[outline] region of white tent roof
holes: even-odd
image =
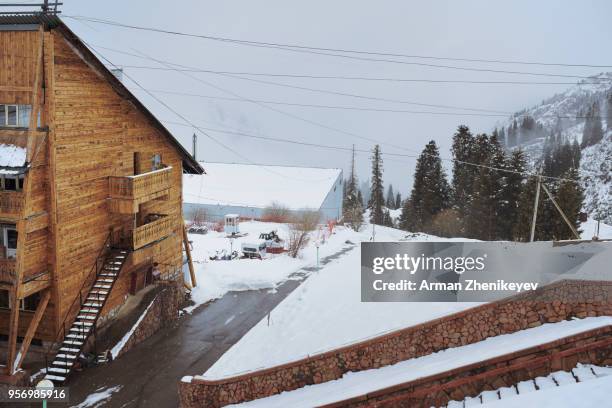
[[[333,169],[242,164],[216,163],[201,163],[207,174],[200,175],[184,174],[183,179],[183,199],[186,203],[264,208],[275,202],[292,210],[305,209],[319,209],[341,173],[341,169]]]

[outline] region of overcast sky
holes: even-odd
[[[612,2],[606,1],[344,1],[234,1],[116,1],[64,0],[63,13],[67,16],[79,15],[177,31],[247,40],[442,57],[517,60],[579,64],[612,65],[610,53]],[[427,141],[436,140],[444,157],[449,157],[450,138],[458,125],[464,123],[477,132],[489,132],[501,118],[492,116],[466,116],[357,111],[271,105],[276,112],[260,104],[157,93],[158,97],[196,124],[215,129],[237,130],[258,135],[322,144],[371,149],[370,138],[381,142],[383,152],[407,153],[420,152]],[[220,71],[385,77],[410,79],[574,82],[574,79],[480,72],[348,59],[123,29],[65,18],[65,22],[83,39],[95,47],[104,46],[192,67]],[[515,85],[422,83],[290,78],[250,76],[256,79],[352,94],[422,103],[513,112],[538,103],[543,99],[565,89],[569,85]],[[192,77],[176,72],[125,67],[125,72],[150,90],[307,104],[422,111],[471,112],[458,109],[443,109],[361,99],[274,86],[208,73],[189,73]],[[249,162],[349,168],[350,153],[260,140],[210,131],[211,135],[237,153],[228,150],[200,134],[197,157],[206,161]],[[607,69],[477,63],[409,58],[374,57],[440,65],[587,76]],[[384,181],[406,193],[411,189],[415,158],[384,158]],[[103,48],[98,49],[118,66],[165,67],[154,61],[130,57]],[[176,122],[184,121],[138,89],[134,91],[161,120]],[[168,127],[191,152],[191,128],[167,123]],[[359,178],[369,178],[369,154],[357,155]],[[123,78],[129,89],[137,89],[131,81]]]

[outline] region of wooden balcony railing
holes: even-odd
[[[0,282],[4,282],[13,283],[16,277],[16,260],[14,259],[0,258]]]
[[[138,200],[170,188],[172,167],[168,167],[161,169],[137,175],[127,176],[111,176],[109,180],[109,193],[111,198],[134,200]]]
[[[170,235],[173,231],[174,217],[171,217],[163,215],[158,219],[136,228],[132,234],[132,249],[136,250]]]
[[[4,216],[15,217],[20,215],[23,208],[23,193],[16,191],[0,191],[0,216]]]

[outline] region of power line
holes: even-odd
[[[187,124],[196,129],[205,136],[221,146],[227,150],[233,153],[244,160],[248,162],[254,163],[249,159],[245,156],[228,146],[218,140],[187,119],[187,118],[164,102],[142,86],[135,80],[130,76],[124,73],[128,79],[129,79],[135,84],[142,90],[159,103],[177,116]],[[102,54],[85,41],[80,40],[107,62],[117,69],[118,67],[114,64]],[[284,176],[279,173],[277,174]]]
[[[210,128],[203,127],[209,131],[230,134],[261,140],[293,144],[310,147],[349,152],[353,151],[353,147],[349,147],[334,145],[326,145],[322,144],[298,141],[287,139],[271,137],[267,136],[255,135],[244,132]],[[522,172],[475,163],[465,161],[452,158],[439,157],[442,161],[455,162],[468,165],[502,172],[532,176],[539,176],[539,174],[531,172]],[[383,156],[407,158],[416,158],[425,153],[417,154],[389,153],[381,152]],[[541,177],[552,180],[563,181],[578,181],[578,180],[542,175]],[[356,148],[354,152],[371,154],[370,150]],[[163,122],[180,126],[187,126],[177,122],[167,121]],[[595,173],[592,175],[601,175]]]
[[[590,78],[591,82],[582,83],[572,82],[551,82],[529,81],[482,81],[476,80],[422,79],[383,77],[375,77],[331,75],[298,74],[278,73],[246,72],[237,71],[211,70],[193,68],[189,69],[182,69],[182,71],[224,74],[271,77],[280,77],[306,79],[322,79],[345,80],[373,81],[382,82],[435,83],[481,84],[497,84],[520,85],[577,85],[600,84],[606,84],[610,83],[611,79],[597,78]],[[169,70],[162,67],[157,67],[133,65],[124,65],[123,68],[136,69],[161,70]]]
[[[472,116],[495,117],[508,117],[508,114],[498,114],[454,112],[421,111],[409,110],[404,110],[381,108],[368,108],[352,106],[329,105],[288,102],[254,99],[247,100],[240,98],[206,95],[183,92],[163,90],[149,90],[152,92],[172,95],[183,96],[226,101],[245,102],[255,101],[260,103],[278,105],[300,107],[328,109],[379,112],[399,113],[422,114],[438,115],[459,116]],[[554,118],[565,119],[585,119],[588,117],[578,115],[572,116],[566,115],[562,116],[554,114]],[[512,115],[513,118],[529,115],[527,113],[523,115]],[[606,119],[606,117],[598,116],[594,116],[595,118]]]
[[[530,65],[572,67],[599,68],[612,68],[612,65],[580,64],[556,63],[529,61],[493,59],[476,59],[404,54],[400,53],[389,53],[359,50],[325,47],[317,47],[300,44],[295,44],[235,39],[226,37],[196,34],[163,29],[126,24],[108,20],[84,16],[71,16],[65,15],[65,17],[77,20],[83,20],[95,23],[143,31],[147,31],[178,36],[198,38],[229,43],[286,50],[294,52],[298,51],[311,53],[313,51],[391,57],[469,62],[505,64]],[[578,76],[571,76],[556,74],[537,73],[481,69],[439,65],[394,60],[372,59],[363,59],[368,60],[416,65],[443,68],[481,71],[528,75],[556,76],[580,78],[587,78]],[[358,58],[350,55],[327,54],[319,53],[323,55],[338,56],[350,58]]]
[[[211,136],[181,114],[173,109],[164,102],[158,98],[132,78],[127,75],[125,75],[141,89],[180,118],[188,125],[198,130],[207,137],[251,163],[256,164]],[[520,172],[507,169],[498,168],[486,165],[449,158],[444,158],[440,157],[441,160],[454,162],[499,171],[517,174],[521,174],[531,176],[538,176],[538,174],[527,172]],[[248,99],[232,92],[208,83],[208,82],[195,78],[188,74],[184,74],[190,77],[209,85],[224,92],[232,94],[237,97],[248,100]],[[374,139],[354,134],[337,129],[332,128],[331,129],[380,144],[382,143]],[[386,155],[402,157],[419,157],[414,155],[395,153],[388,153]],[[548,176],[540,176],[549,179],[564,181],[578,181],[574,180]],[[171,63],[163,62],[154,58],[146,56],[148,58],[156,62],[167,66],[172,65],[177,65]],[[260,105],[265,107],[284,114],[292,115],[280,110],[274,109],[265,105]],[[102,58],[115,67],[109,60],[97,51],[96,51]],[[407,151],[414,151],[409,149],[399,146],[390,145]],[[318,145],[321,147],[330,148],[330,146]],[[315,124],[326,127],[327,126],[312,122]],[[295,117],[302,120],[309,121],[306,119]],[[84,42],[89,47],[93,49],[90,45]],[[278,175],[285,176],[279,173]]]
[[[308,87],[299,86],[275,82],[243,77],[238,75],[230,74],[221,71],[203,70],[187,66],[166,61],[159,60],[158,63],[163,62],[173,67],[170,68],[167,67],[163,70],[174,71],[186,75],[193,79],[200,80],[187,74],[190,72],[200,72],[207,73],[264,84],[313,92],[360,99],[403,104],[450,109],[455,109],[477,111],[497,113],[512,114],[512,112],[478,108],[462,107],[449,105],[431,104],[402,100],[361,95],[352,93],[348,93]],[[138,58],[143,58],[143,57],[136,54],[112,48],[96,45],[96,47],[109,50],[110,51]]]

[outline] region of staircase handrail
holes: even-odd
[[[74,307],[77,303],[80,309],[83,305],[83,289],[88,288],[95,282],[99,272],[98,273],[100,259],[104,257],[105,250],[110,249],[111,247],[111,232],[109,232],[102,247],[98,253],[94,262],[82,285],[65,315],[64,319],[53,340],[53,343],[48,346],[45,351],[45,364],[48,372],[49,364],[48,357],[60,340],[63,341],[66,335],[66,323],[71,316]],[[88,284],[91,278],[93,276],[93,280]],[[77,313],[74,318],[79,314]]]

